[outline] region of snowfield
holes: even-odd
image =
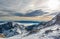
[[[60,26],[56,24],[55,25],[45,28],[41,29],[39,32],[32,34],[29,35],[24,37],[22,34],[16,35],[12,37],[6,38],[0,38],[1,39],[60,39]],[[26,34],[25,32],[24,34]]]
[[[22,37],[22,39],[59,39],[60,37],[60,26],[56,24],[57,25],[53,25],[53,26],[42,29],[38,32],[34,34],[28,35],[30,36]]]
[[[8,31],[9,32],[8,35],[6,34],[6,37],[8,37],[8,38],[0,38],[0,39],[60,39],[60,15],[58,15],[51,20],[47,22],[43,22],[38,24],[38,25],[33,24],[32,25],[30,24],[28,25],[26,24],[26,25],[25,24],[22,24],[22,25],[20,23],[16,23],[12,27],[14,27],[14,28],[12,28],[12,30],[13,32],[12,33],[10,31]],[[12,25],[12,22],[9,22],[4,25],[3,25],[4,27],[5,25],[9,25],[9,26]],[[15,35],[16,32],[18,32],[19,34]],[[24,25],[25,25],[25,26]],[[30,25],[30,26],[29,26]],[[6,32],[7,33],[7,32]],[[5,33],[4,33],[5,34]],[[13,33],[13,34],[12,34]],[[11,36],[10,36],[11,35]]]

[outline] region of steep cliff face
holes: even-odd
[[[55,17],[57,17],[56,20],[56,24],[59,24],[60,26],[60,13]]]
[[[59,24],[60,26],[60,13],[56,15],[52,20],[47,23],[51,24]]]

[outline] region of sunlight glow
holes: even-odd
[[[59,5],[59,1],[57,0],[48,0],[47,3],[47,7],[52,10],[53,10],[57,9]]]

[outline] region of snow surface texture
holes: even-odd
[[[21,34],[8,38],[3,38],[6,39],[60,39],[60,26],[56,24],[57,25],[53,25],[53,26],[42,29],[38,32],[34,34],[32,34],[28,36],[23,37],[22,35],[19,35]],[[4,39],[2,38],[0,38],[0,39]],[[25,32],[25,34],[26,34],[26,33]]]
[[[15,36],[9,37],[9,38],[0,38],[0,39],[60,39],[60,23],[59,23],[60,20],[59,18],[60,16],[57,15],[56,17],[51,20],[52,20],[46,23],[42,23],[43,25],[41,25],[41,23],[38,26],[33,26],[31,27],[31,25],[30,26],[23,26],[18,23],[19,27],[18,26],[16,31],[20,34],[14,35]],[[29,27],[31,28],[30,30]],[[33,29],[32,28],[33,27]],[[15,29],[16,29],[16,28]],[[32,30],[31,29],[32,29]]]

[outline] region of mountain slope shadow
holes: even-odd
[[[43,22],[41,25],[41,23],[37,24],[39,25],[29,26],[25,28],[30,31],[26,36],[39,32],[40,30],[48,27],[53,26],[56,24],[59,24],[60,26],[60,13],[57,15],[53,18],[51,18],[53,19],[47,22]],[[29,27],[33,28],[31,29],[31,31]],[[39,29],[37,28],[40,27]]]
[[[60,26],[60,12],[56,17],[56,24],[59,24]]]

